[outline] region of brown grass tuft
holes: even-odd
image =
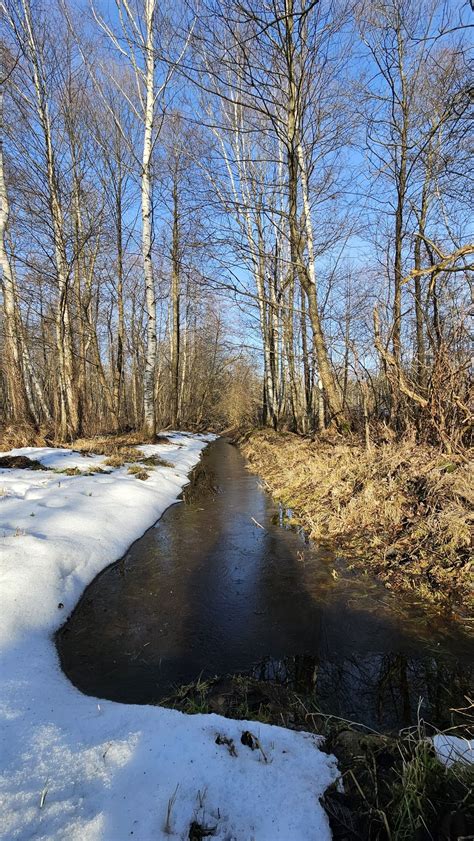
[[[140,459],[140,463],[148,467],[164,467],[173,468],[174,464],[166,460],[157,455],[151,455],[153,456],[144,457]]]
[[[137,447],[143,443],[143,436],[139,433],[126,433],[128,434],[100,436],[87,439],[82,438],[67,446],[83,454],[94,454],[107,456],[104,464],[109,467],[118,468],[130,463],[139,463],[151,468],[158,466],[173,467],[171,463],[156,455],[146,457]],[[156,443],[163,444],[171,444],[171,441],[164,436],[157,436]],[[142,473],[147,472],[142,469]]]
[[[119,451],[114,454],[107,457],[104,461],[104,465],[115,468],[121,467],[128,463],[135,462],[139,459],[140,455],[139,451],[131,448],[125,448]]]
[[[149,473],[145,470],[141,464],[134,464],[129,467],[127,472],[132,475],[133,475],[138,479],[145,481],[149,478]]]

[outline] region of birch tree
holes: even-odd
[[[58,358],[59,388],[59,412],[58,431],[61,438],[73,437],[80,432],[80,420],[78,407],[70,313],[69,284],[69,269],[66,248],[66,238],[57,164],[50,109],[51,90],[48,81],[47,51],[49,46],[45,23],[37,16],[33,18],[30,0],[20,0],[19,4],[1,4],[18,47],[26,63],[27,72],[31,79],[33,90],[32,98],[24,91],[19,92],[27,106],[35,110],[43,142],[42,152],[44,161],[54,252],[54,258],[58,295],[56,311],[56,347]]]
[[[308,302],[308,311],[313,337],[313,350],[325,395],[330,421],[342,427],[346,424],[344,410],[329,354],[321,310],[317,282],[310,191],[309,164],[313,144],[309,143],[306,134],[311,114],[316,114],[319,108],[310,109],[323,86],[315,87],[320,75],[328,82],[329,65],[324,58],[328,41],[335,36],[339,23],[339,13],[335,14],[333,5],[320,17],[317,4],[307,5],[286,0],[283,4],[271,1],[258,10],[252,4],[222,4],[217,25],[223,29],[215,34],[216,54],[207,57],[207,73],[213,75],[222,97],[228,102],[232,99],[249,113],[259,113],[267,133],[272,133],[284,153],[285,181],[281,188],[286,190],[287,198],[285,211],[287,232],[289,247],[289,270],[303,290]],[[229,94],[226,74],[231,66],[234,74],[233,95]],[[339,138],[333,126],[330,132],[326,131],[333,148]],[[244,135],[252,131],[247,116]],[[319,53],[324,57],[318,67]],[[268,205],[264,201],[264,213]]]
[[[155,382],[157,347],[156,303],[152,253],[153,228],[152,167],[152,158],[156,137],[156,101],[164,93],[165,83],[156,90],[155,66],[156,0],[144,0],[140,8],[135,8],[126,0],[117,0],[116,6],[121,26],[120,37],[98,13],[93,5],[94,17],[120,55],[130,62],[135,75],[137,103],[130,103],[133,111],[142,124],[142,151],[140,171],[142,236],[141,241],[147,319],[145,365],[143,381],[143,426],[145,435],[152,440],[156,433]],[[120,80],[114,79],[120,90]]]
[[[5,176],[3,148],[3,92],[0,88],[0,266],[2,270],[2,286],[4,310],[4,334],[6,357],[6,366],[12,410],[12,418],[16,421],[21,420],[32,421],[37,428],[41,420],[47,422],[52,419],[46,403],[42,387],[32,364],[28,345],[25,335],[23,321],[19,305],[13,256],[9,257],[6,243],[10,210]]]
[[[227,70],[225,89],[222,80],[217,91],[218,106],[209,116],[215,141],[215,158],[221,158],[224,166],[221,178],[218,169],[208,169],[208,177],[224,211],[230,213],[238,228],[238,255],[248,264],[254,279],[263,351],[264,403],[264,419],[277,428],[281,409],[281,400],[277,367],[281,311],[277,301],[281,272],[280,260],[272,268],[270,264],[276,249],[280,249],[278,225],[281,225],[281,219],[272,218],[272,206],[275,213],[279,193],[276,189],[274,199],[270,192],[275,182],[275,167],[261,138],[264,133],[263,120],[255,120],[239,99],[238,88],[239,80],[232,70]],[[220,95],[225,91],[226,100]]]
[[[163,15],[158,23],[158,8],[156,0],[141,0],[135,7],[127,0],[115,0],[121,28],[119,35],[92,6],[94,18],[105,33],[120,56],[129,62],[135,75],[137,102],[131,101],[117,79],[112,77],[118,88],[127,98],[130,106],[142,125],[143,135],[140,175],[141,190],[142,254],[147,320],[145,366],[143,381],[143,393],[144,431],[147,437],[154,438],[156,431],[155,380],[157,356],[157,333],[155,285],[152,254],[153,228],[152,159],[162,121],[162,109],[158,120],[157,113],[158,102],[163,107],[163,98],[175,70],[181,61],[187,46],[187,38],[178,54],[164,56],[162,47],[159,55],[157,48],[157,30],[159,25],[167,26]],[[157,65],[161,72],[161,80],[157,83],[156,74]]]
[[[440,143],[444,132],[451,132],[451,124],[460,119],[468,103],[459,74],[453,71],[457,63],[462,64],[462,37],[454,52],[458,59],[453,64],[449,50],[441,46],[444,28],[449,30],[449,21],[444,21],[445,5],[437,0],[425,0],[420,4],[397,0],[382,4],[371,0],[361,4],[358,15],[358,24],[362,40],[368,49],[374,71],[362,94],[368,104],[366,144],[377,207],[382,203],[390,220],[390,235],[386,245],[391,312],[389,336],[394,363],[392,381],[392,413],[395,422],[402,428],[404,422],[401,396],[408,396],[399,376],[404,366],[403,347],[407,334],[407,318],[410,308],[403,279],[412,260],[418,268],[423,259],[425,236],[436,176],[443,154]],[[418,388],[423,392],[427,378],[423,331],[424,321],[420,275],[415,273],[414,293],[416,336],[416,363]],[[381,198],[376,187],[387,192]]]

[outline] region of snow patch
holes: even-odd
[[[449,767],[454,763],[458,762],[470,764],[474,763],[474,742],[468,739],[445,734],[438,734],[431,738],[438,758],[445,766]]]
[[[0,453],[1,456],[7,455],[16,456],[25,456],[40,463],[49,470],[61,470],[71,468],[76,468],[82,471],[86,471],[101,465],[104,461],[106,457],[102,455],[84,455],[73,450],[69,449],[45,447],[40,448],[30,447],[11,449],[8,453]]]

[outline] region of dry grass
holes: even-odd
[[[140,461],[142,464],[152,468],[155,467],[164,467],[173,468],[174,464],[164,459],[157,455],[154,455],[141,458]]]
[[[146,480],[149,478],[149,474],[143,468],[140,464],[134,464],[129,467],[127,472],[132,475],[141,480]]]
[[[85,439],[78,439],[72,444],[66,445],[84,454],[95,454],[108,456],[103,463],[108,467],[118,468],[131,463],[138,463],[149,468],[160,466],[173,467],[171,463],[156,455],[146,457],[137,447],[144,443],[142,434],[135,432],[126,434],[101,436]],[[145,479],[149,476],[143,468],[128,470],[137,474],[137,478]],[[164,436],[159,436],[155,439],[155,443],[164,444],[170,444],[169,439]],[[142,475],[138,475],[139,471]]]
[[[78,476],[83,475],[81,470],[76,467],[67,467],[65,468],[61,468],[53,469],[53,473],[69,476]]]
[[[51,446],[52,437],[49,430],[35,430],[32,426],[22,423],[14,424],[0,429],[0,451],[7,452],[12,449],[30,446],[40,447],[47,446]]]
[[[138,445],[143,444],[143,437],[138,433],[126,433],[128,434],[98,436],[90,438],[79,438],[72,443],[64,445],[84,454],[89,454],[104,455],[111,459],[116,458],[118,464],[110,464],[110,466],[121,466],[127,462],[134,461],[141,457],[142,453],[137,448]]]
[[[137,450],[129,448],[124,448],[124,449],[114,454],[107,457],[104,461],[105,466],[114,468],[118,468],[135,461],[140,458],[140,452]]]
[[[145,443],[166,444],[173,443],[164,435],[159,435],[152,441],[146,441],[141,431],[126,433],[99,435],[88,438],[79,438],[70,444],[64,444],[64,446],[87,453],[87,452],[97,454],[112,455],[124,449],[132,449]]]
[[[160,466],[173,466],[158,456],[145,457],[138,447],[144,443],[143,435],[137,432],[117,435],[109,435],[78,439],[72,444],[66,445],[84,454],[95,454],[108,456],[103,464],[110,467],[117,468],[130,463],[139,462],[149,467]],[[164,444],[172,443],[164,436],[159,436],[155,439],[155,443]]]
[[[74,449],[86,454],[100,454],[108,456],[113,456],[126,449],[136,452],[134,448],[146,442],[141,431],[113,434],[100,434],[90,437],[77,438],[74,442],[59,440],[51,429],[46,428],[38,430],[24,422],[0,428],[0,451],[8,451],[14,448],[30,446],[40,447],[47,446],[58,446]],[[164,435],[158,435],[152,443],[167,444],[173,443]]]
[[[136,466],[128,472],[134,473],[141,481],[150,478],[145,468],[152,469],[156,467],[173,467],[173,464],[157,455],[146,456],[137,448],[144,443],[143,433],[137,432],[130,432],[121,434],[99,435],[89,438],[80,438],[71,443],[54,441],[51,437],[48,439],[28,426],[19,425],[2,431],[0,438],[0,450],[8,451],[13,448],[27,446],[61,446],[71,449],[85,455],[105,455],[104,466],[115,469],[131,464]],[[73,467],[57,471],[70,475],[77,475],[81,472]],[[156,436],[155,443],[164,444],[172,443],[165,435]],[[87,473],[92,474],[103,471],[99,468],[91,468]],[[20,465],[10,465],[5,462],[5,466],[22,466]]]
[[[474,497],[471,466],[458,456],[447,457],[435,449],[420,446],[413,441],[383,444],[368,451],[356,443],[311,441],[292,435],[261,431],[253,435],[241,446],[252,467],[266,482],[273,495],[293,510],[293,515],[313,539],[340,545],[357,566],[371,567],[390,587],[412,588],[431,601],[439,603],[457,602],[465,605],[472,595],[470,588],[470,555]]]

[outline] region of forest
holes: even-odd
[[[472,0],[0,0],[0,719],[0,841],[387,841],[460,841],[474,837],[473,536],[472,286],[474,263],[472,164]]]
[[[473,264],[468,120],[472,95],[468,59],[470,9],[466,3],[450,2],[271,2],[259,8],[245,2],[159,4],[155,1],[88,4],[3,2],[1,201],[2,322],[1,413],[3,429],[62,442],[101,432],[138,429],[151,439],[159,428],[220,429],[258,423],[299,432],[361,430],[369,442],[372,424],[399,435],[411,430],[420,439],[457,453],[470,441],[472,415],[469,406],[469,273]]]

